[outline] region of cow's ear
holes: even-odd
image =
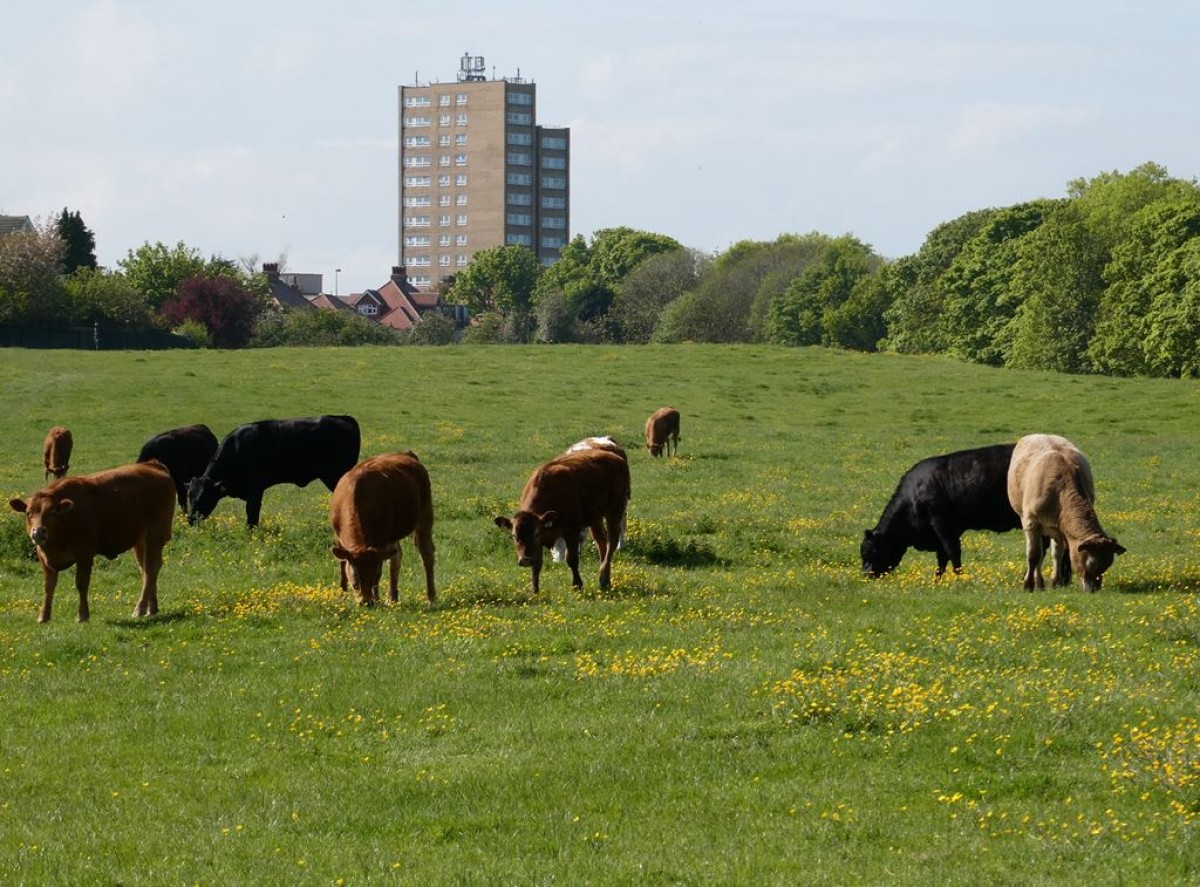
[[[511,519],[505,516],[495,516],[494,521],[495,525],[503,529],[511,531],[512,527],[512,523]]]
[[[555,524],[558,519],[558,515],[556,511],[549,511],[541,516],[541,521],[543,528],[550,529],[554,528]]]
[[[1111,540],[1113,548],[1114,555],[1120,555],[1126,553],[1127,549],[1123,546],[1119,544],[1115,538]]]
[[[68,498],[60,500],[54,510],[60,513],[66,513],[72,510],[75,505],[74,501]]]
[[[27,511],[27,504],[21,499],[18,498],[9,500],[9,504],[11,509],[17,512],[24,513]]]
[[[332,546],[331,551],[332,555],[336,558],[344,561],[349,559],[349,552],[345,549],[339,546]]]

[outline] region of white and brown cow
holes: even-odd
[[[69,462],[73,447],[73,438],[70,430],[62,426],[54,426],[49,431],[44,441],[43,451],[44,479],[48,479],[52,476],[57,479],[65,476],[69,469]]]
[[[581,588],[583,583],[578,569],[581,530],[590,529],[601,560],[599,581],[601,589],[609,589],[612,559],[619,542],[630,492],[630,475],[627,461],[615,453],[602,449],[584,449],[558,456],[536,469],[525,485],[517,512],[512,517],[498,516],[494,519],[496,525],[511,532],[519,566],[532,568],[532,591],[538,593],[544,548],[552,548],[559,539],[564,541],[567,549],[566,560],[572,571],[573,588]]]
[[[589,436],[571,445],[563,454],[567,454],[584,450],[605,450],[613,453],[628,461],[625,451],[611,436]],[[567,551],[565,540],[560,538],[554,545],[552,549],[552,558],[555,563],[565,563]],[[617,542],[617,549],[621,549],[626,533],[626,524],[623,518],[620,537]],[[581,528],[579,535],[581,548],[584,544],[587,528]]]
[[[93,565],[97,554],[112,559],[132,548],[142,573],[142,589],[133,616],[155,615],[158,611],[157,580],[162,564],[162,550],[171,537],[176,495],[172,478],[163,464],[153,461],[144,464],[128,465],[94,474],[57,480],[25,499],[10,499],[10,508],[25,515],[27,531],[37,550],[44,574],[44,598],[38,621],[47,622],[51,617],[53,597],[59,573],[75,565],[75,583],[79,595],[78,620],[89,619],[88,592]]]
[[[401,556],[398,542],[410,535],[424,563],[427,601],[435,601],[434,568],[435,548],[432,535],[434,514],[429,473],[414,452],[384,454],[359,462],[340,478],[332,495],[329,512],[335,538],[332,554],[340,561],[341,587],[346,590],[348,577],[360,604],[371,606],[378,602],[383,560],[389,560],[390,601],[398,600],[397,582]]]
[[[656,457],[662,455],[665,449],[667,457],[677,452],[680,435],[680,413],[676,408],[664,407],[656,411],[647,419],[645,427],[646,446],[651,455]]]
[[[1093,592],[1101,588],[1103,574],[1126,549],[1103,531],[1094,509],[1095,493],[1093,476],[1087,458],[1068,439],[1057,435],[1036,434],[1023,437],[1015,445],[1008,473],[1007,486],[1010,503],[1019,516],[1026,538],[1027,567],[1023,588],[1030,590],[1045,588],[1041,568],[1044,553],[1042,537],[1049,537],[1053,564],[1052,587],[1069,584],[1072,568],[1079,574],[1084,589]]]

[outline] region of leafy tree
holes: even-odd
[[[857,287],[877,272],[882,261],[868,246],[852,236],[846,235],[827,242],[813,263],[791,282],[783,295],[772,302],[768,311],[767,332],[769,340],[780,344],[844,346],[863,343],[863,338],[869,338],[870,318],[860,316],[865,311],[875,311],[877,317],[882,318],[882,310],[877,308],[878,292],[863,290],[859,299],[852,300]],[[865,346],[873,349],[875,340]]]
[[[71,213],[65,207],[56,222],[56,230],[64,245],[63,269],[65,274],[72,275],[79,269],[97,269],[97,262],[95,251],[95,237],[92,231],[86,227],[78,211]]]
[[[235,277],[219,275],[210,277],[198,275],[186,279],[178,285],[176,296],[163,304],[161,312],[173,326],[192,320],[202,323],[211,335],[213,346],[220,348],[237,348],[248,344],[254,331],[255,322],[263,307],[261,300],[248,290],[242,281]]]
[[[252,345],[260,347],[285,346],[345,346],[397,344],[399,340],[395,332],[355,313],[333,310],[266,311],[260,316],[256,324]]]
[[[453,344],[456,333],[455,324],[452,319],[444,315],[436,313],[430,313],[423,316],[422,320],[408,332],[406,340],[408,344],[441,346]]]
[[[198,251],[180,242],[174,247],[168,247],[160,242],[153,244],[147,242],[135,250],[130,250],[126,257],[117,263],[119,268],[132,285],[140,291],[152,308],[158,309],[175,296],[177,288],[184,280],[209,273],[209,263],[202,258]]]
[[[528,313],[532,307],[532,295],[542,269],[536,254],[525,246],[505,246],[482,250],[474,255],[469,265],[456,275],[454,283],[450,290],[450,297],[455,303],[467,305],[472,313],[496,312],[506,315]]]
[[[152,329],[158,326],[158,317],[137,289],[121,274],[100,269],[82,267],[64,281],[68,315],[72,323],[89,324],[102,320],[106,326],[140,330]]]
[[[589,265],[596,279],[612,288],[616,286],[631,272],[652,256],[682,249],[681,244],[666,235],[656,234],[624,227],[597,230],[593,235],[589,253]]]
[[[646,343],[650,341],[665,306],[696,286],[701,274],[711,263],[705,256],[693,250],[680,249],[651,256],[622,279],[608,313],[616,341],[628,343]]]
[[[576,341],[576,319],[570,307],[568,297],[560,291],[552,291],[541,296],[536,309],[537,325],[536,338],[538,342],[553,344]]]
[[[61,274],[64,244],[53,226],[43,229],[19,232],[0,237],[0,324],[49,324],[59,319],[64,312],[65,300]]]

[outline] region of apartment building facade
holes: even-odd
[[[475,252],[499,246],[522,245],[531,249],[543,264],[553,264],[569,240],[570,200],[570,129],[537,124],[536,84],[520,77],[486,78],[483,57],[464,55],[456,81],[399,87],[399,265],[406,269],[410,282],[422,289],[433,289],[467,265]]]

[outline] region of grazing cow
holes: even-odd
[[[90,475],[61,479],[30,495],[27,500],[13,499],[9,503],[12,510],[25,514],[27,532],[35,545],[44,574],[44,598],[38,621],[49,622],[58,573],[75,565],[75,583],[79,594],[78,621],[89,619],[88,592],[94,560],[98,553],[111,560],[132,547],[142,574],[142,591],[133,614],[135,618],[158,613],[157,584],[164,546],[171,537],[176,492],[168,470],[159,462],[150,463],[129,465]]]
[[[680,435],[680,414],[678,410],[668,407],[663,407],[652,414],[647,420],[645,427],[646,446],[651,455],[657,457],[663,454],[665,446],[667,456],[672,455],[672,451],[677,452]]]
[[[862,574],[875,578],[895,570],[909,547],[937,553],[937,575],[942,576],[949,562],[957,574],[961,569],[961,536],[965,530],[1008,531],[1020,527],[1019,518],[1010,505],[1007,494],[1007,474],[1014,444],[1001,444],[931,457],[918,462],[903,475],[875,528],[866,530],[861,544]]]
[[[1084,591],[1095,592],[1101,588],[1104,573],[1126,549],[1103,531],[1094,509],[1095,495],[1093,476],[1087,458],[1068,439],[1057,435],[1033,434],[1021,438],[1016,444],[1007,478],[1007,491],[1012,508],[1018,513],[1026,538],[1027,567],[1023,586],[1028,591],[1045,588],[1041,568],[1044,553],[1044,536],[1049,538],[1053,565],[1051,586],[1066,586],[1070,581],[1072,568],[1079,574]]]
[[[574,589],[583,587],[579,569],[580,531],[589,527],[601,558],[600,589],[609,589],[612,558],[619,541],[630,492],[630,475],[627,461],[614,453],[598,449],[587,449],[558,456],[536,469],[525,485],[518,510],[512,517],[496,516],[495,525],[511,531],[519,566],[532,568],[532,590],[537,595],[543,560],[543,548],[552,547],[559,538],[565,540]]]
[[[143,445],[136,461],[141,463],[156,459],[166,466],[176,486],[178,502],[181,510],[187,514],[188,483],[194,478],[202,474],[218,447],[218,439],[205,424],[196,424],[166,431],[152,437]]]
[[[571,445],[564,454],[586,450],[604,450],[614,453],[627,461],[627,457],[623,448],[612,438],[608,436],[591,436],[583,439]],[[553,562],[562,563],[566,561],[567,547],[564,539],[560,538],[555,543],[551,551]],[[626,520],[622,518],[621,533],[616,545],[617,549],[621,549],[626,532]],[[579,535],[581,548],[583,546],[587,528],[581,528]]]
[[[44,441],[43,454],[43,461],[45,470],[44,479],[48,479],[52,476],[57,479],[65,476],[68,472],[70,458],[73,447],[73,438],[69,429],[61,426],[54,426],[49,431]]]
[[[332,553],[340,562],[341,588],[347,590],[347,573],[359,603],[372,607],[377,601],[383,561],[387,559],[390,565],[390,601],[398,600],[397,583],[401,557],[399,541],[411,534],[424,565],[427,601],[435,601],[433,528],[434,516],[430,479],[426,469],[414,452],[378,455],[359,463],[341,477],[333,493],[329,510],[335,541]]]
[[[349,416],[321,416],[280,420],[264,420],[241,425],[226,435],[203,473],[191,480],[188,486],[189,507],[188,522],[192,524],[210,515],[221,498],[229,496],[245,500],[247,526],[253,527],[258,525],[264,490],[282,482],[303,487],[317,478],[332,492],[343,475],[359,461],[360,433],[357,421]]]

